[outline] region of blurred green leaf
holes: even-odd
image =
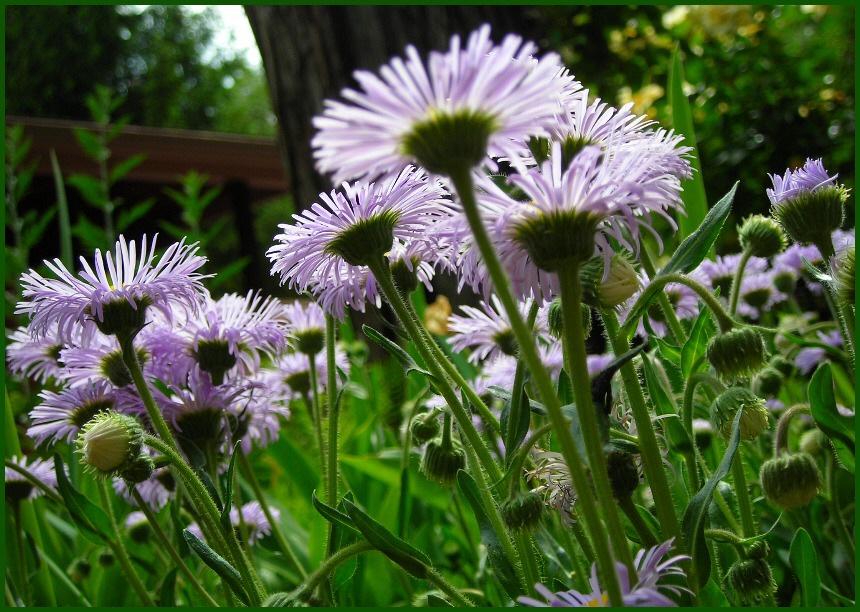
[[[444,599],[436,595],[432,594],[427,594],[427,607],[453,607],[451,603]]]
[[[59,219],[60,251],[60,258],[69,271],[74,268],[73,259],[72,234],[66,190],[58,160],[54,150],[52,149],[50,155],[55,187],[55,192],[57,200],[57,208]]]
[[[699,590],[699,605],[703,607],[731,607],[724,593],[713,579],[708,579],[707,583]]]
[[[57,453],[53,456],[58,489],[70,514],[72,519],[79,528],[81,534],[95,544],[100,545],[112,540],[112,529],[109,517],[102,509],[94,504],[84,495],[72,486],[67,477],[61,456]]]
[[[648,342],[653,342],[666,360],[675,365],[679,366],[681,365],[682,353],[680,348],[655,335],[651,335],[648,339]]]
[[[123,232],[134,222],[148,214],[152,208],[155,202],[154,198],[150,198],[136,204],[130,209],[120,211],[117,216],[116,221],[116,228],[119,233]]]
[[[696,371],[702,369],[702,357],[705,355],[708,341],[710,337],[710,329],[709,323],[711,319],[708,308],[702,308],[700,313],[693,325],[691,329],[687,340],[681,352],[681,369],[682,377],[686,380]]]
[[[57,208],[52,208],[41,215],[35,223],[25,223],[22,234],[22,241],[24,246],[29,249],[39,243],[47,226],[53,219],[57,212]]]
[[[329,522],[342,527],[359,535],[360,532],[349,516],[342,513],[336,509],[329,506],[319,500],[316,494],[316,489],[312,494],[312,502],[315,509]]]
[[[855,469],[855,414],[845,415],[840,414],[835,400],[831,367],[830,363],[821,363],[813,375],[808,388],[808,398],[813,418],[820,429],[831,439],[840,462],[849,471],[853,474]]]
[[[221,577],[235,595],[246,605],[250,605],[250,601],[241,580],[239,572],[228,562],[214,551],[211,548],[188,529],[184,529],[182,533],[185,539],[191,548],[203,561],[208,566],[220,577]]]
[[[172,567],[165,575],[162,581],[159,598],[159,607],[176,607],[175,595],[176,579],[178,568]]]
[[[82,174],[73,174],[67,178],[67,182],[78,190],[87,202],[89,204],[101,210],[104,208],[106,200],[101,181],[94,177]]]
[[[815,547],[809,534],[802,528],[798,528],[790,544],[789,559],[792,571],[797,579],[800,590],[800,606],[806,608],[818,606],[821,587]]]
[[[122,179],[132,170],[141,164],[146,158],[146,154],[142,153],[138,153],[116,164],[109,172],[108,183],[112,185]]]
[[[669,447],[675,452],[686,452],[693,449],[692,443],[680,420],[670,396],[670,391],[665,388],[647,353],[642,353],[642,365],[649,397],[656,413],[661,416],[670,415],[662,420],[669,440]]]
[[[230,517],[230,513],[232,508],[234,475],[235,471],[235,460],[238,453],[243,451],[239,450],[241,440],[236,442],[231,453],[224,488],[224,507],[221,513],[220,520],[223,527],[228,531],[233,529],[232,523]]]
[[[409,354],[400,346],[387,338],[380,332],[365,324],[362,328],[367,337],[377,343],[389,353],[401,366],[407,373],[411,371],[416,371],[431,379],[434,377],[426,370],[419,366]]]

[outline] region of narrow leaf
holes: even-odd
[[[159,607],[176,607],[175,596],[176,579],[178,568],[174,567],[166,574],[162,582],[159,599]]]
[[[312,495],[312,502],[316,510],[329,522],[333,524],[344,528],[356,534],[361,533],[355,525],[350,517],[336,509],[331,507],[319,500],[315,489]]]
[[[429,372],[419,366],[414,360],[402,347],[385,337],[382,333],[367,325],[363,325],[362,328],[365,334],[372,340],[381,346],[393,357],[394,357],[407,373],[411,371],[416,371],[421,373],[429,378],[433,378]]]
[[[404,465],[401,471],[401,475],[399,492],[398,511],[398,536],[402,538],[406,532],[406,528],[410,520],[412,505],[412,496],[410,493],[410,471],[408,465]]]
[[[494,529],[481,500],[477,485],[474,480],[467,472],[460,470],[457,476],[458,486],[468,502],[478,523],[480,529],[481,541],[487,549],[487,556],[493,570],[509,597],[514,600],[523,592],[514,567],[504,550],[501,538],[508,538],[506,533],[498,534]]]
[[[503,435],[503,441],[507,458],[512,458],[516,450],[524,440],[528,432],[531,419],[531,414],[528,408],[529,402],[524,386],[521,390],[521,400],[518,412],[515,416],[515,420],[511,420],[511,411],[513,403],[513,398],[505,402],[500,418],[500,424]]]
[[[55,151],[52,149],[50,153],[52,169],[54,179],[57,202],[60,242],[60,258],[64,265],[70,270],[74,269],[71,228],[67,196],[62,174]]]
[[[699,605],[706,608],[717,607],[731,607],[722,589],[715,583],[713,579],[709,579],[702,589],[699,592]]]
[[[808,387],[808,397],[813,418],[820,429],[829,437],[835,441],[837,440],[848,446],[853,452],[855,447],[855,420],[854,415],[843,415],[838,412],[834,394],[831,367],[829,363],[821,363],[813,375]]]
[[[438,596],[431,594],[427,594],[427,607],[453,607],[451,603],[444,599]]]
[[[232,526],[230,515],[232,507],[234,473],[236,456],[240,451],[238,449],[241,441],[237,441],[233,449],[230,460],[226,477],[225,492],[225,498],[224,507],[221,513],[220,520],[225,529],[232,530]]]
[[[695,269],[706,258],[719,235],[727,217],[731,211],[732,204],[738,185],[737,181],[730,191],[709,211],[697,229],[687,236],[664,267],[657,275],[658,276],[676,272],[681,273],[688,273]]]
[[[702,488],[691,500],[683,517],[681,527],[687,550],[692,559],[699,588],[704,587],[710,577],[711,567],[711,560],[704,533],[708,512],[708,508],[714,492],[718,484],[728,473],[740,443],[740,421],[743,411],[738,411],[733,422],[731,435],[727,445],[725,454],[719,465]]]
[[[649,342],[653,342],[665,359],[674,365],[679,366],[681,365],[682,349],[670,343],[655,335],[651,335],[648,340]]]
[[[791,568],[797,579],[801,593],[801,608],[818,607],[821,586],[815,548],[810,536],[803,527],[798,529],[790,545],[789,558]]]
[[[101,545],[112,539],[112,529],[109,517],[102,509],[94,504],[85,496],[72,486],[66,474],[62,459],[59,454],[54,454],[55,471],[57,479],[58,489],[73,520],[81,530],[82,535],[95,544]]]
[[[680,452],[686,452],[693,449],[692,443],[687,432],[681,423],[670,397],[647,354],[642,354],[642,364],[648,393],[657,415],[671,415],[670,418],[663,419],[668,437],[670,449]]]
[[[692,148],[691,166],[693,170],[693,178],[683,180],[681,184],[683,189],[682,198],[686,214],[679,217],[679,224],[681,232],[684,236],[689,236],[700,224],[705,217],[708,209],[707,201],[693,122],[692,112],[689,101],[683,90],[684,78],[683,66],[678,45],[675,47],[669,72],[669,95],[672,112],[672,126],[676,133],[684,136],[683,144]]]
[[[344,499],[344,504],[349,515],[353,522],[372,545],[404,569],[417,578],[426,578],[428,566],[432,563],[425,554],[394,535],[378,522],[374,520],[349,500]]]
[[[203,561],[208,566],[219,575],[241,601],[247,605],[250,605],[250,601],[242,583],[240,575],[236,569],[222,557],[215,552],[204,542],[194,534],[185,528],[182,533],[188,544]]]
[[[708,309],[703,308],[690,331],[689,336],[681,351],[681,358],[680,363],[682,375],[685,380],[689,378],[695,370],[697,363],[701,363],[700,359],[705,353],[710,335],[709,330],[710,315]]]
[[[113,184],[125,177],[128,173],[143,162],[147,155],[143,153],[138,153],[120,162],[112,168],[109,174],[109,183]]]

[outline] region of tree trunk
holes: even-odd
[[[357,69],[375,70],[394,56],[402,56],[407,45],[412,44],[423,57],[432,49],[445,50],[453,33],[464,37],[484,22],[493,25],[493,39],[497,41],[510,31],[534,41],[535,20],[529,7],[505,6],[253,6],[244,7],[261,52],[275,114],[279,122],[280,148],[297,211],[307,208],[321,192],[332,190],[333,184],[315,171],[310,141],[313,135],[312,117],[322,111],[324,99],[338,97],[341,88],[356,85],[351,73]]]

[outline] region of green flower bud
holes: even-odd
[[[829,448],[829,439],[819,428],[814,428],[804,432],[801,436],[799,446],[802,451],[812,456],[817,456],[823,451]]]
[[[110,567],[115,563],[115,558],[112,552],[108,550],[104,550],[99,553],[98,562],[101,567],[106,568]]]
[[[446,442],[444,438],[436,438],[428,443],[425,449],[420,469],[428,478],[446,486],[451,486],[455,484],[458,471],[465,468],[465,454],[460,444],[452,439]]]
[[[640,480],[638,470],[633,460],[633,456],[625,452],[614,450],[606,454],[607,468],[609,479],[613,494],[616,499],[625,499],[630,497],[640,484]]]
[[[776,457],[767,461],[761,466],[760,479],[765,498],[774,505],[784,510],[789,510],[802,507],[810,503],[815,497],[822,483],[821,477],[816,463],[812,456],[804,452],[797,452]]]
[[[627,254],[622,251],[611,256],[608,278],[603,279],[605,265],[603,257],[594,257],[580,268],[580,276],[583,292],[583,302],[592,307],[606,309],[611,309],[625,302],[636,293],[640,286],[640,280]]]
[[[845,203],[848,197],[848,192],[843,186],[831,185],[812,191],[805,190],[771,207],[771,215],[780,223],[786,234],[796,242],[804,245],[815,244],[830,239],[831,233],[843,225]]]
[[[711,446],[715,432],[714,427],[711,422],[705,419],[697,418],[693,420],[693,432],[695,440],[695,443],[699,451],[703,452]]]
[[[523,493],[517,492],[514,496],[506,500],[501,507],[501,516],[506,526],[515,532],[526,532],[537,528],[540,524],[544,514],[545,504],[541,495],[534,492]]]
[[[111,477],[120,475],[137,460],[141,453],[144,432],[139,422],[131,416],[111,411],[107,411],[98,414],[86,424],[77,437],[78,452],[82,454],[82,462],[102,477]]]
[[[550,304],[547,315],[548,327],[550,335],[557,339],[561,340],[564,333],[563,316],[561,302],[560,298],[555,298]],[[591,310],[586,304],[582,304],[581,315],[584,337],[589,337],[592,326]]]
[[[756,377],[754,381],[753,386],[757,394],[770,397],[775,397],[779,394],[782,384],[782,376],[779,371],[772,367],[765,367]]]
[[[410,423],[410,431],[413,441],[418,445],[424,444],[438,435],[441,428],[438,416],[435,411],[431,411],[419,415]]]
[[[733,422],[738,411],[742,410],[743,412],[740,422],[740,435],[743,440],[753,440],[769,427],[768,411],[763,400],[742,387],[729,387],[712,404],[710,410],[711,419],[715,426],[725,438],[730,438]]]
[[[719,376],[725,380],[732,380],[751,377],[765,366],[767,358],[767,351],[763,337],[757,330],[748,327],[744,327],[713,336],[708,345],[706,354],[709,361]]]
[[[770,546],[763,540],[758,540],[749,545],[746,551],[746,554],[749,559],[758,559],[762,560],[767,558],[770,553]]]
[[[551,214],[540,213],[535,216],[520,220],[513,228],[514,239],[525,248],[535,265],[543,270],[554,272],[567,263],[583,263],[592,258],[595,246],[595,237],[601,217],[597,215],[573,210],[551,212]]]
[[[413,261],[411,271],[402,258],[390,263],[390,268],[397,288],[402,294],[409,295],[418,288],[419,281],[415,271],[416,267],[417,261]]]
[[[727,573],[725,580],[741,601],[748,604],[773,595],[777,586],[773,578],[771,569],[767,561],[760,559],[746,559],[740,561],[731,567]]]
[[[122,470],[121,477],[130,485],[142,483],[150,478],[154,471],[155,467],[154,460],[148,455],[143,453],[129,462]]]
[[[771,218],[760,215],[753,215],[746,218],[738,228],[740,245],[742,249],[757,257],[768,258],[774,256],[785,249],[787,242],[786,237],[779,224]]]
[[[382,259],[392,247],[394,240],[394,229],[399,218],[399,213],[395,211],[386,211],[379,214],[362,219],[354,223],[344,230],[340,231],[336,237],[327,244],[326,251],[341,258],[347,263],[352,266],[368,265]]]
[[[67,568],[66,572],[73,582],[77,584],[80,584],[90,576],[92,568],[91,564],[85,559],[80,557],[73,560]]]
[[[325,348],[325,335],[322,329],[310,329],[301,332],[295,333],[293,337],[294,339],[296,350],[304,355],[313,356],[319,353]]]
[[[796,367],[794,363],[786,359],[780,355],[774,355],[770,361],[770,366],[778,371],[786,379],[792,376],[796,372]]]

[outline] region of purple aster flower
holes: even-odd
[[[99,412],[116,408],[116,396],[106,381],[98,381],[93,383],[66,389],[58,393],[46,390],[39,393],[41,401],[29,414],[32,423],[26,434],[38,444],[46,442],[53,444],[62,440],[71,442],[85,424]]]
[[[173,476],[168,468],[163,467],[155,470],[149,479],[135,485],[135,489],[148,507],[157,512],[167,504],[174,496],[176,484]],[[137,502],[132,496],[125,481],[121,478],[114,478],[113,485],[115,492],[137,508]]]
[[[137,347],[149,355],[149,359],[143,364],[144,375],[150,378],[158,380],[168,385],[184,386],[189,374],[198,368],[197,360],[192,351],[188,335],[183,333],[181,329],[173,329],[166,327],[147,326],[139,335],[136,340]]]
[[[284,306],[287,322],[287,331],[290,344],[294,350],[307,354],[315,354],[324,348],[326,324],[324,310],[315,302],[304,303],[298,300]]]
[[[33,485],[23,474],[7,466],[5,470],[5,493],[6,499],[16,502],[26,499],[34,499],[44,494],[42,490]],[[30,461],[23,457],[12,457],[11,462],[27,471],[31,475],[51,489],[57,490],[57,480],[53,462],[40,459],[34,459]]]
[[[65,367],[62,376],[62,380],[71,387],[90,385],[98,381],[106,382],[117,388],[132,385],[133,381],[127,367],[124,363],[119,342],[115,336],[106,336],[97,332],[92,338],[87,346],[70,347],[62,349],[60,353],[60,360]],[[146,352],[138,348],[138,359],[143,364],[149,361]]]
[[[277,386],[267,384],[272,375],[263,370],[250,379],[249,391],[229,407],[227,416],[230,427],[230,446],[241,440],[242,451],[248,454],[256,447],[263,447],[277,440],[282,422],[290,416],[290,412],[286,404],[288,400]]]
[[[663,289],[679,320],[688,320],[696,317],[699,313],[698,298],[695,292],[687,286],[679,283],[668,283]],[[651,330],[659,337],[664,337],[668,332],[668,327],[662,307],[655,301],[640,320],[637,327],[637,333],[643,337],[649,335],[645,322],[646,318]],[[631,309],[642,292],[646,290],[650,281],[643,272],[640,276],[641,280],[641,288],[624,304],[619,308],[622,324],[626,321]]]
[[[757,274],[745,274],[741,283],[737,310],[739,314],[754,320],[759,319],[762,313],[770,310],[777,304],[788,299],[787,295],[776,286],[774,270],[768,270]]]
[[[311,208],[294,217],[297,223],[293,225],[279,225],[285,232],[275,237],[277,244],[266,253],[273,263],[272,274],[280,274],[281,282],[300,292],[311,291],[320,297],[325,311],[342,319],[344,312],[329,309],[340,301],[326,298],[323,294],[331,290],[344,294],[349,305],[362,307],[366,299],[375,295],[375,282],[371,288],[366,265],[377,257],[386,257],[397,242],[403,245],[427,241],[429,228],[452,216],[453,205],[436,180],[431,181],[423,171],[408,165],[399,175],[388,180],[367,184],[343,184],[344,193],[319,194],[324,204],[314,203]]]
[[[821,363],[827,360],[828,353],[824,348],[816,347],[806,347],[797,352],[795,359],[795,364],[803,375],[808,375]],[[819,341],[836,348],[843,347],[843,339],[839,331],[834,329],[828,332],[817,332]]]
[[[272,389],[274,397],[280,397],[286,401],[297,398],[303,398],[311,393],[311,384],[309,368],[309,356],[298,353],[287,353],[276,359],[272,365],[272,369],[264,371],[260,376],[267,386]],[[320,352],[313,356],[317,375],[318,388],[320,392],[325,390],[327,383],[328,371],[327,360],[325,352]],[[349,364],[346,354],[336,346],[335,355],[336,368],[343,373],[341,379],[348,378],[349,372]]]
[[[64,345],[55,338],[48,336],[33,338],[24,328],[18,328],[9,337],[10,342],[6,347],[8,370],[12,373],[24,377],[30,377],[45,385],[50,379],[60,379],[63,374],[63,368],[59,359],[60,353]]]
[[[847,248],[855,244],[855,228],[852,227],[846,230],[842,230],[840,229],[833,232],[832,239],[835,252],[837,256]]]
[[[81,256],[83,270],[77,279],[59,259],[44,262],[57,278],[45,278],[33,270],[22,275],[23,299],[16,307],[16,314],[27,314],[31,317],[30,328],[35,336],[46,336],[56,328],[59,339],[68,340],[74,337],[76,327],[103,326],[114,323],[105,319],[105,311],[113,309],[119,304],[126,303],[135,313],[150,306],[170,321],[178,311],[192,312],[196,310],[204,291],[201,281],[205,277],[195,272],[207,259],[196,254],[197,245],[184,245],[184,240],[171,245],[156,262],[155,237],[147,253],[147,238],[143,237],[139,260],[134,240],[128,242],[120,235],[113,256],[109,251],[104,257],[98,248],[95,253],[95,269]]]
[[[244,528],[247,535],[247,541],[249,546],[271,532],[271,525],[258,501],[254,500],[244,505],[240,508],[231,508],[230,517],[231,522],[238,535]],[[187,529],[193,533],[199,538],[203,538],[202,532],[196,522],[189,525]],[[269,508],[276,522],[280,517],[280,511],[275,508]]]
[[[727,300],[730,294],[730,289],[742,255],[734,254],[719,256],[713,261],[706,259],[691,273],[692,277],[714,290],[719,289],[721,298]],[[752,256],[747,261],[744,272],[745,275],[753,275],[762,273],[767,269],[768,263],[764,258]],[[784,252],[776,257],[784,256]]]
[[[638,552],[634,561],[638,580],[636,584],[631,585],[626,565],[616,562],[616,570],[622,593],[623,604],[627,606],[640,607],[656,606],[663,607],[674,607],[678,604],[665,595],[664,591],[676,596],[689,591],[686,587],[660,583],[667,577],[675,576],[685,579],[685,572],[677,565],[682,561],[690,558],[685,555],[679,555],[663,560],[672,543],[671,539],[661,545]],[[529,597],[519,597],[518,602],[524,605],[535,607],[609,607],[609,600],[599,583],[596,564],[594,564],[589,582],[592,592],[583,593],[573,590],[554,593],[542,584],[536,584],[535,588],[544,597],[545,602]]]
[[[416,161],[415,140],[435,126],[478,125],[487,143],[478,142],[479,150],[469,152],[465,161],[473,166],[478,165],[482,156],[501,157],[515,153],[514,141],[547,134],[547,127],[553,123],[559,106],[581,87],[564,70],[557,55],[549,54],[537,61],[531,57],[538,49],[533,43],[524,43],[520,37],[509,35],[497,47],[490,41],[490,27],[486,25],[470,35],[464,49],[458,36],[453,36],[448,53],[431,52],[426,68],[414,47],[406,47],[407,60],[396,58],[380,69],[380,77],[362,70],[353,74],[363,90],[344,89],[341,95],[350,102],[326,101],[324,113],[313,120],[319,131],[312,141],[319,171],[333,173],[335,181],[397,173],[407,164]],[[452,158],[463,154],[462,143],[470,139],[443,138],[445,146],[437,146],[436,156]],[[428,160],[417,154],[419,163],[428,167]]]
[[[817,247],[813,245],[801,245],[797,243],[793,243],[782,252],[773,258],[772,266],[775,286],[784,292],[793,292],[795,284],[802,277],[806,285],[813,294],[820,295],[823,290],[822,285],[808,274],[803,263],[803,258],[814,265],[818,266],[824,261]]]
[[[516,343],[509,319],[498,297],[491,295],[492,305],[482,301],[479,308],[468,306],[460,307],[466,316],[452,314],[449,318],[450,344],[456,352],[472,349],[468,359],[472,364],[491,359],[501,354],[516,355]],[[519,305],[521,315],[525,318],[534,300],[529,299]],[[533,332],[539,335],[546,336],[548,332],[544,319],[544,325],[537,324]]]
[[[823,187],[834,184],[839,174],[830,177],[824,167],[822,159],[814,160],[809,157],[803,167],[793,171],[788,169],[783,177],[776,174],[770,175],[774,188],[765,190],[772,204],[778,205],[804,191],[814,192]]]

